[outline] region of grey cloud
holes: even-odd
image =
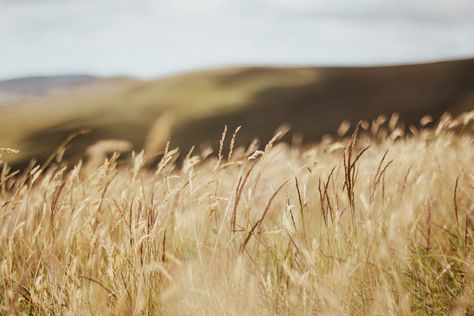
[[[463,0],[441,1],[429,1],[387,0],[338,0],[322,1],[288,0],[247,0],[233,1],[213,0],[175,1],[153,0],[96,0],[78,1],[66,0],[10,1],[0,0],[0,41],[5,44],[0,52],[0,78],[36,73],[90,72],[100,74],[126,73],[143,76],[149,76],[209,66],[232,64],[361,64],[394,63],[469,56],[474,54],[474,18],[470,18],[474,2]]]

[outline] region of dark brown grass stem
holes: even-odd
[[[254,160],[251,164],[249,168],[243,177],[241,176],[239,179],[235,192],[235,198],[231,216],[230,228],[232,232],[235,232],[236,230],[237,210],[240,200],[243,189],[248,179],[251,172],[255,166],[257,160]]]
[[[345,177],[343,189],[347,190],[346,191],[352,218],[355,224],[355,197],[354,188],[357,176],[357,173],[355,169],[356,164],[361,157],[371,146],[368,146],[361,150],[357,156],[353,160],[354,149],[356,141],[360,128],[362,122],[360,121],[356,126],[355,130],[347,147],[343,154],[344,169],[345,173],[344,175]]]
[[[458,186],[459,184],[460,175],[459,174],[457,178],[456,178],[454,190],[453,197],[454,207],[454,211],[457,225],[459,228],[459,215],[457,199]]]
[[[162,262],[166,262],[166,232],[167,232],[165,228],[163,235],[162,246],[162,251],[161,260]]]
[[[50,221],[51,229],[54,240],[56,237],[56,232],[54,224],[55,218],[57,211],[57,207],[59,199],[60,196],[67,182],[63,181],[61,185],[56,189],[51,205],[50,212],[51,210]]]
[[[385,165],[386,166],[382,168],[382,166],[385,160],[389,150],[388,148],[384,153],[379,163],[375,174],[371,184],[370,197],[370,201],[372,202],[374,198],[376,189],[378,184],[380,180],[383,175],[384,171],[392,161],[391,161]]]
[[[301,224],[302,226],[304,240],[307,241],[306,227],[305,227],[306,225],[304,213],[304,205],[303,203],[301,194],[297,177],[295,177],[295,183],[298,197],[300,209]]]
[[[426,220],[427,230],[427,235],[426,237],[427,241],[426,250],[429,251],[431,250],[431,240],[432,222],[432,203],[429,202],[427,206],[427,216]]]
[[[80,278],[87,280],[94,283],[98,285],[107,292],[115,299],[117,299],[117,297],[115,293],[113,292],[107,287],[104,284],[97,280],[91,277],[83,275],[80,276]]]
[[[328,193],[328,189],[331,178],[336,168],[336,166],[334,166],[331,170],[326,181],[321,181],[321,179],[319,179],[318,185],[318,189],[320,197],[321,209],[322,214],[325,225],[327,228],[328,222],[328,217],[330,218],[332,223],[334,224],[334,210],[331,204],[330,198]]]
[[[245,251],[245,248],[256,228],[260,226],[262,223],[269,210],[272,203],[274,199],[282,188],[290,181],[288,180],[287,180],[278,187],[269,200],[260,219],[255,223],[247,235],[241,247],[241,253]]]
[[[320,200],[320,204],[321,212],[325,226],[327,227],[327,222],[326,209],[324,204],[324,200],[325,198],[322,191],[322,185],[321,178],[319,178],[318,181],[318,189]]]

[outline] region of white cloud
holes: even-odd
[[[32,74],[82,72],[109,74],[123,73],[144,76],[149,76],[210,66],[236,64],[368,64],[409,62],[474,55],[474,0],[357,0],[245,0],[235,1],[213,0],[174,1],[154,0],[48,0],[0,1],[0,78]]]

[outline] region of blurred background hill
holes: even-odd
[[[408,124],[416,124],[422,116],[429,114],[436,118],[446,111],[457,113],[474,108],[474,58],[425,64],[375,67],[245,67],[219,68],[182,74],[150,80],[141,80],[123,77],[99,78],[92,76],[71,76],[19,79],[0,82],[0,94],[17,96],[0,106],[0,145],[20,149],[20,154],[10,158],[10,163],[23,166],[31,158],[43,160],[70,134],[84,128],[90,129],[90,133],[76,138],[66,155],[77,156],[96,141],[106,139],[120,139],[129,141],[137,151],[143,147],[153,125],[153,132],[165,134],[157,137],[170,137],[172,147],[179,146],[185,152],[194,144],[216,144],[225,124],[232,130],[242,124],[237,140],[239,144],[248,145],[255,136],[266,141],[282,123],[290,124],[291,133],[304,135],[304,141],[315,141],[325,134],[334,133],[343,119],[354,123],[360,120],[371,120],[381,114],[400,113],[400,120]],[[162,121],[165,113],[167,120]]]
[[[83,85],[98,78],[94,76],[82,75],[64,75],[62,76],[40,76],[19,78],[0,81],[0,105],[8,103],[12,103],[22,101],[28,98],[38,96],[44,96],[71,89],[72,88]]]

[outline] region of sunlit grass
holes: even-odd
[[[142,152],[124,161],[112,156],[98,167],[89,161],[70,168],[61,165],[33,166],[15,175],[4,163],[0,181],[0,313],[57,314],[81,314],[266,315],[352,314],[361,315],[456,314],[474,313],[474,257],[472,249],[474,229],[473,112],[454,119],[444,116],[434,128],[411,129],[407,134],[399,127],[395,116],[390,120],[379,118],[371,124],[361,123],[351,137],[325,140],[316,145],[307,147],[278,143],[281,133],[262,148],[231,148],[232,130],[223,135],[221,148],[214,153],[193,151],[181,154],[182,159],[177,163],[178,151],[168,148],[157,165],[150,164]],[[347,122],[338,131],[347,133]],[[13,155],[12,149],[0,154]]]

